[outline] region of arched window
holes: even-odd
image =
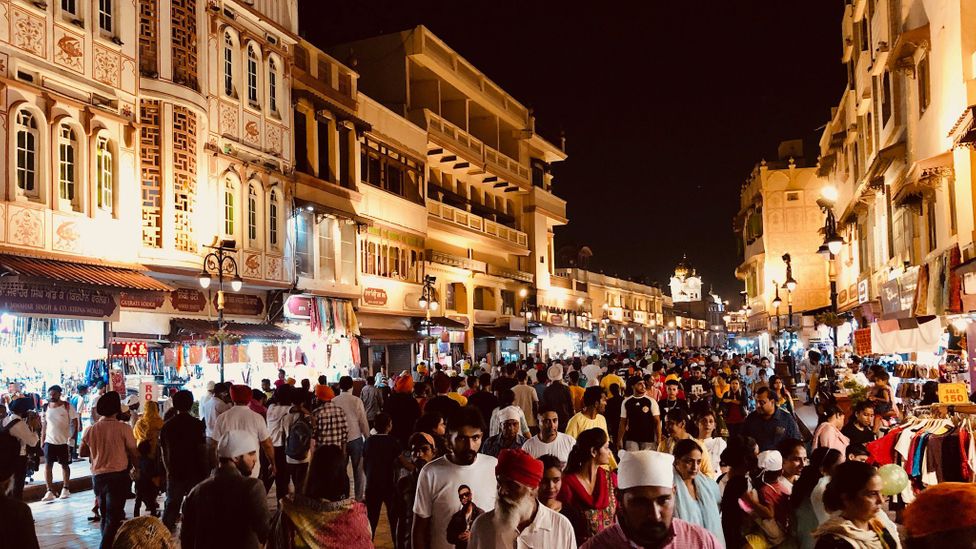
[[[223,62],[224,66],[224,94],[230,97],[234,97],[234,50],[235,46],[233,38],[229,32],[224,32]]]
[[[257,195],[253,185],[248,185],[248,216],[247,220],[248,234],[248,241],[253,244],[257,239],[258,232],[257,227],[258,223],[257,216]]]
[[[104,137],[98,137],[96,141],[96,194],[97,208],[110,211],[113,209],[113,191],[114,179],[113,156],[108,139]]]
[[[16,123],[16,180],[17,186],[25,195],[35,198],[39,196],[38,175],[38,151],[39,139],[36,119],[31,113],[25,110],[21,110],[17,112]]]
[[[76,133],[68,124],[61,124],[58,131],[58,167],[59,199],[72,202],[73,208],[76,203],[77,171],[77,158],[78,146]]]
[[[270,194],[269,207],[269,243],[271,247],[278,247],[279,227],[279,213],[278,194],[276,190],[272,190]]]
[[[247,52],[247,93],[248,101],[254,104],[258,103],[258,55],[253,45],[248,45]]]
[[[278,111],[277,91],[278,85],[278,78],[277,69],[278,65],[273,57],[269,58],[268,73],[268,94],[269,112],[276,114]]]
[[[227,235],[234,235],[235,231],[235,217],[236,213],[235,208],[235,204],[234,189],[228,184],[224,191],[224,233]]]

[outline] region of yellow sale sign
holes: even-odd
[[[938,387],[939,402],[943,404],[953,404],[951,405],[965,404],[969,402],[969,395],[967,391],[967,386],[963,383],[940,383]]]

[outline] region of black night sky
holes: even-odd
[[[350,40],[407,29],[422,23],[519,101],[535,110],[538,132],[555,144],[565,130],[569,160],[554,166],[554,193],[567,200],[570,225],[557,229],[557,249],[588,245],[593,251],[590,269],[663,284],[683,252],[723,297],[734,298],[742,286],[732,275],[737,262],[732,226],[740,187],[760,158],[774,159],[779,140],[803,137],[814,160],[821,127],[829,120],[831,107],[839,102],[846,77],[840,60],[843,1],[742,0],[731,2],[612,2],[589,4],[590,9],[553,1],[487,2],[429,1],[383,2],[300,0],[300,28],[305,38],[323,47]]]

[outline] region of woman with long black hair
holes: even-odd
[[[594,535],[615,523],[617,503],[616,496],[616,476],[606,468],[611,462],[611,454],[609,448],[609,437],[602,428],[591,428],[580,433],[576,444],[569,454],[558,499],[563,505],[584,516],[586,520],[585,528],[578,528],[585,536],[578,537],[577,543],[581,544]]]

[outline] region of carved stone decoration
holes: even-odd
[[[44,244],[44,225],[43,214],[29,208],[11,208],[9,225],[10,229],[10,243],[20,245],[43,248]]]
[[[5,54],[0,54],[0,77],[8,77],[8,56]]]
[[[220,133],[229,137],[238,138],[239,136],[238,121],[238,110],[236,106],[226,103],[220,103]]]
[[[282,271],[282,258],[280,257],[266,256],[266,278],[269,280],[283,280],[284,274]]]
[[[179,251],[197,252],[193,224],[193,209],[196,197],[197,161],[197,115],[187,107],[173,106],[173,156],[172,169],[174,178],[173,182],[175,245]]]
[[[84,63],[84,44],[82,38],[69,33],[59,27],[55,26],[55,35],[56,45],[54,53],[54,60],[57,64],[83,75],[85,70]]]
[[[80,246],[82,239],[81,227],[78,220],[74,219],[55,219],[57,224],[52,241],[54,250],[68,252],[81,253]]]
[[[266,141],[267,150],[273,154],[280,157],[282,154],[282,127],[275,124],[267,124]]]
[[[244,134],[243,138],[245,142],[256,147],[260,144],[260,135],[259,122],[252,120],[245,122],[244,130]]]
[[[13,36],[13,45],[18,48],[43,58],[46,57],[46,40],[44,19],[32,15],[20,9],[13,9],[11,15],[11,32]]]
[[[249,253],[245,255],[245,258],[243,264],[243,276],[250,278],[261,278],[262,276],[261,270],[262,264],[260,254]]]
[[[140,74],[154,78],[158,73],[158,27],[159,13],[158,0],[139,0],[138,29]]]
[[[120,88],[120,78],[121,62],[119,54],[110,50],[96,46],[94,56],[94,70],[93,75],[95,80],[116,88]]]
[[[6,220],[6,206],[0,203],[0,241],[6,241],[6,229],[7,225]]]
[[[162,186],[161,167],[162,163],[161,101],[143,99],[140,103],[140,146],[141,178],[142,226],[142,242],[144,246],[152,248],[162,248]]]

